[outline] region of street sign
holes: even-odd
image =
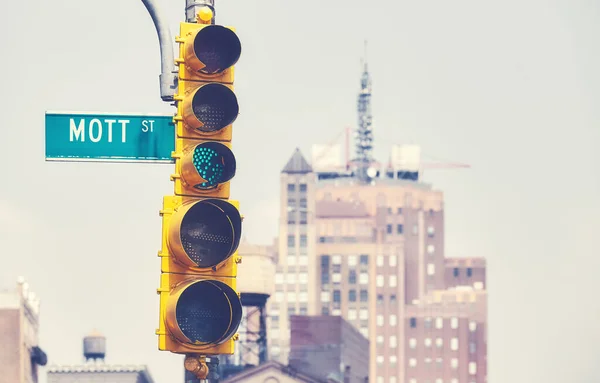
[[[76,112],[53,112],[47,111],[45,115],[45,127],[46,161],[71,161],[130,162],[175,163],[171,156],[174,150],[175,140],[175,133],[172,115],[150,114],[113,114],[93,112],[88,113]]]

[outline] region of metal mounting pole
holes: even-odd
[[[214,0],[186,0],[186,21],[190,23],[196,22],[196,16],[198,13],[200,8],[206,6],[210,8],[213,14],[213,19],[211,20],[211,24],[215,24],[215,15],[216,15],[215,11]]]
[[[158,34],[161,57],[161,73],[159,77],[160,89],[160,93],[162,100],[168,102],[173,101],[177,86],[177,77],[175,67],[173,42],[168,24],[157,6],[157,0],[141,0],[151,16]]]
[[[194,355],[187,355],[184,362],[185,368],[185,383],[219,383],[220,376],[219,375],[219,360],[217,356],[206,357]]]

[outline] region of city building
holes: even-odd
[[[47,362],[47,356],[39,346],[38,339],[40,302],[36,295],[30,291],[28,285],[22,277],[18,279],[16,291],[0,291],[0,376],[2,381],[14,383],[38,383],[38,366],[44,366]]]
[[[266,362],[268,358],[267,337],[266,327],[267,317],[266,304],[273,292],[274,286],[273,282],[275,273],[275,256],[273,246],[252,245],[243,238],[238,248],[238,253],[243,262],[238,266],[237,289],[240,293],[243,311],[242,318],[238,331],[239,337],[236,343],[234,354],[229,356],[222,356],[219,364],[220,376],[225,379],[247,369]]]
[[[146,366],[140,365],[114,365],[105,363],[106,349],[106,338],[97,332],[94,331],[83,339],[83,350],[85,363],[78,365],[60,365],[48,366],[47,383],[154,383]]]
[[[332,380],[327,381],[319,380],[283,364],[271,360],[263,364],[246,370],[236,375],[223,380],[222,383],[344,383]]]
[[[312,166],[297,148],[281,171],[280,179],[280,214],[274,296],[267,305],[270,316],[268,328],[271,358],[285,364],[291,361],[291,319],[295,315],[322,315],[341,316],[369,340],[369,381],[379,383],[487,383],[487,333],[486,264],[483,258],[446,258],[444,252],[444,203],[443,192],[422,181],[421,148],[415,145],[393,145],[388,163],[380,163],[373,159],[373,133],[370,103],[371,80],[365,63],[358,100],[358,126],[355,136],[355,156],[349,161],[349,135],[344,162],[340,158],[341,150],[335,145],[313,147]]]
[[[291,346],[289,360],[289,366],[298,371],[308,371],[310,375],[322,380],[334,379],[344,383],[364,383],[368,381],[369,371],[369,342],[359,331],[340,316],[321,315],[321,316],[290,316],[291,334]]]

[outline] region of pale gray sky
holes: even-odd
[[[347,125],[354,127],[363,39],[369,39],[369,63],[373,76],[373,102],[376,154],[385,161],[392,143],[419,143],[428,155],[472,164],[471,170],[438,170],[427,173],[425,179],[446,192],[446,254],[450,256],[483,256],[487,258],[490,296],[489,383],[597,383],[600,346],[599,254],[596,240],[600,226],[599,132],[600,102],[600,3],[594,0],[414,1],[318,1],[314,2],[217,0],[217,22],[237,26],[244,52],[237,68],[236,84],[242,112],[234,126],[234,145],[239,170],[231,188],[246,214],[245,233],[250,241],[268,243],[276,233],[279,172],[297,145],[307,153],[312,142],[329,142]],[[6,1],[0,14],[0,67],[4,83],[0,94],[4,105],[0,114],[0,244],[3,250],[0,285],[12,288],[18,275],[24,275],[42,300],[41,344],[52,363],[75,363],[81,361],[81,337],[95,326],[108,336],[108,362],[148,364],[157,383],[180,382],[183,378],[181,357],[157,351],[158,300],[160,225],[161,196],[172,192],[171,165],[44,163],[44,110],[162,113],[174,110],[158,98],[159,51],[154,27],[140,0]],[[183,16],[184,0],[163,1],[175,35]]]

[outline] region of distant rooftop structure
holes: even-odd
[[[293,154],[283,169],[281,173],[296,174],[304,174],[313,172],[312,167],[308,163],[305,158],[302,154],[299,148],[296,148]]]
[[[108,364],[104,361],[106,354],[106,338],[99,332],[95,330],[83,338],[83,352],[87,362],[77,365],[53,365],[48,367],[47,372],[47,383],[87,383],[108,382],[131,383],[155,383],[145,365],[120,364]]]

